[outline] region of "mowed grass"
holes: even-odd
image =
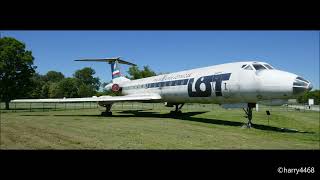
[[[271,111],[269,122],[264,108],[260,108],[259,112],[253,111],[254,128],[248,129],[242,127],[246,120],[242,109],[223,109],[216,105],[188,105],[183,108],[183,115],[179,117],[173,117],[169,115],[170,108],[165,107],[161,104],[141,104],[137,103],[132,106],[128,104],[113,106],[113,117],[100,117],[101,110],[93,107],[85,109],[79,109],[87,106],[78,105],[78,109],[66,108],[61,107],[57,109],[44,109],[42,104],[31,113],[28,108],[21,108],[15,111],[8,111],[2,110],[1,117],[1,149],[319,149],[319,112],[306,111],[301,112],[278,107],[266,108]]]

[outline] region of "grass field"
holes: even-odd
[[[296,111],[280,107],[272,107],[269,122],[265,111],[266,107],[261,107],[259,112],[253,111],[253,120],[254,126],[250,129],[242,128],[245,119],[243,110],[239,109],[226,110],[216,105],[186,105],[183,109],[183,116],[174,118],[167,113],[172,109],[159,104],[142,104],[138,103],[132,104],[118,104],[113,107],[113,117],[100,117],[100,109],[93,104],[47,105],[32,105],[31,110],[29,104],[20,105],[14,110],[1,110],[1,149],[319,149],[319,112],[307,111]]]

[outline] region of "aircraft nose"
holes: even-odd
[[[293,83],[293,95],[298,95],[303,93],[307,91],[310,91],[313,87],[311,83],[303,78],[298,76],[299,77],[296,77]]]
[[[308,86],[308,91],[311,91],[313,88],[313,86],[310,82]]]

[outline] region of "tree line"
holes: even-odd
[[[36,73],[31,77],[31,81],[33,85],[32,90],[26,94],[27,97],[32,98],[61,98],[66,97],[70,98],[83,97],[89,97],[95,95],[99,89],[101,83],[99,77],[94,77],[95,72],[92,68],[86,67],[75,72],[72,77],[66,77],[60,72],[54,71],[50,71],[43,75]]]
[[[72,77],[65,77],[62,72],[50,71],[43,75],[36,72],[37,66],[34,65],[34,58],[31,51],[26,50],[26,45],[22,42],[14,38],[8,37],[0,38],[0,94],[1,101],[5,101],[5,108],[9,110],[9,103],[11,99],[26,98],[63,98],[90,97],[96,95],[104,95],[106,94],[113,95],[112,92],[102,91],[98,91],[102,84],[104,88],[107,83],[102,83],[98,77],[94,77],[95,73],[96,73],[94,69],[87,67],[75,71]],[[130,67],[128,71],[129,76],[126,76],[130,79],[138,79],[155,75],[157,74],[145,65],[141,71],[138,67]]]

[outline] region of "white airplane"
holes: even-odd
[[[111,66],[112,78],[112,82],[104,88],[118,93],[122,96],[107,96],[79,98],[47,99],[18,99],[10,101],[15,103],[24,102],[36,103],[51,102],[57,103],[76,102],[96,102],[101,106],[105,107],[106,111],[100,114],[106,116],[112,115],[111,108],[114,103],[126,101],[149,102],[164,102],[166,106],[171,107],[175,106],[175,110],[170,112],[175,115],[181,114],[181,109],[185,103],[213,103],[222,105],[225,108],[243,108],[247,116],[248,120],[247,126],[251,128],[252,122],[252,109],[256,107],[256,104],[277,105],[285,104],[288,99],[292,98],[312,89],[311,83],[298,75],[276,69],[269,64],[264,62],[252,61],[230,63],[166,74],[135,80],[128,79],[120,73],[119,64],[136,65],[118,58],[107,58],[103,59],[83,59],[75,61],[89,61],[108,62]]]

